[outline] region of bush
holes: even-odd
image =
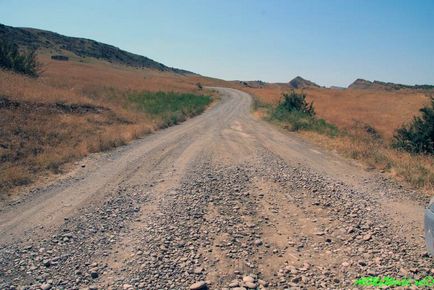
[[[20,53],[16,44],[11,43],[6,41],[0,40],[0,68],[11,70],[18,73],[28,75],[36,78],[39,74],[39,64],[36,58],[36,52],[32,51],[27,53]]]
[[[432,98],[431,103],[431,107],[425,107],[420,110],[422,116],[415,117],[411,123],[400,128],[396,132],[394,136],[393,146],[396,148],[405,150],[409,152],[414,153],[434,154],[434,98]]]
[[[314,106],[313,108],[313,103],[312,101],[309,105],[306,101],[306,98],[304,94],[298,94],[294,91],[291,91],[291,92],[283,95],[283,101],[277,106],[286,111],[292,112],[295,111],[307,114],[308,115],[313,116],[315,115]]]
[[[294,91],[288,94],[284,94],[282,102],[275,108],[271,111],[271,118],[282,123],[284,127],[292,131],[297,131],[301,130],[314,131],[331,136],[335,136],[339,134],[338,128],[322,119],[316,118],[313,103],[307,104],[304,94],[296,94]]]

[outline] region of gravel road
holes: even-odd
[[[369,275],[420,278],[434,274],[434,267],[425,250],[423,236],[423,207],[429,198],[375,173],[365,171],[362,166],[325,151],[294,135],[255,118],[250,112],[251,98],[248,94],[232,89],[216,88],[222,95],[221,101],[203,114],[180,125],[163,130],[108,153],[95,154],[79,163],[72,172],[47,185],[41,186],[21,195],[19,199],[0,205],[0,289],[343,289],[354,288],[355,279]]]

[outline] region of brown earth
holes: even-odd
[[[163,130],[110,152],[90,155],[70,174],[46,186],[37,188],[15,201],[2,205],[0,213],[0,289],[25,286],[32,288],[149,289],[187,289],[191,286],[214,289],[242,287],[266,289],[306,288],[348,289],[358,277],[372,275],[421,278],[431,273],[432,262],[425,253],[422,222],[423,206],[427,200],[423,195],[374,173],[365,171],[357,164],[325,151],[293,134],[282,130],[253,117],[250,112],[252,98],[247,94],[236,90],[219,88],[222,100],[203,114],[180,125]]]

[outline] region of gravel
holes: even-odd
[[[301,286],[305,287],[328,288],[350,287],[356,278],[367,275],[389,275],[395,277],[402,277],[412,273],[416,278],[431,274],[431,261],[423,249],[395,236],[393,227],[383,221],[387,219],[381,211],[371,210],[378,207],[375,197],[301,166],[292,167],[264,149],[259,156],[247,163],[227,166],[204,158],[187,174],[177,188],[166,193],[158,204],[158,210],[149,213],[138,228],[130,227],[140,216],[141,208],[149,202],[148,197],[152,192],[152,187],[120,188],[117,193],[98,207],[85,209],[78,215],[65,221],[64,225],[53,235],[41,240],[30,240],[3,248],[0,253],[1,279],[0,289],[12,289],[19,286],[29,289],[79,289],[86,287],[99,290],[108,286],[118,289],[216,289],[220,288],[241,289],[281,289]],[[268,193],[253,186],[255,180],[267,180],[283,192],[289,202],[305,212],[303,219],[318,220],[317,210],[321,209],[328,222],[310,234],[296,231],[288,240],[285,247],[276,246],[263,235],[263,229],[273,221],[265,219],[260,204]],[[118,249],[117,242],[129,236],[134,250],[121,267],[111,267],[110,259]],[[263,262],[268,257],[284,257],[288,251],[299,252],[298,259],[291,261],[276,260],[272,268],[276,272],[265,274]],[[234,271],[225,274],[217,265],[226,259],[224,266],[241,265]],[[283,208],[275,205],[271,214],[279,214]],[[333,253],[329,261],[322,261],[325,252]],[[218,277],[210,282],[209,277]]]

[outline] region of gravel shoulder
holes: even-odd
[[[20,199],[3,205],[0,211],[0,289],[26,288],[31,289],[231,289],[324,289],[351,288],[355,279],[369,275],[418,278],[431,275],[433,270],[432,260],[426,255],[423,237],[423,208],[428,199],[419,193],[374,173],[364,171],[362,167],[253,117],[250,113],[251,96],[233,89],[217,88],[222,96],[221,102],[201,115],[182,124],[159,132],[108,153],[96,154],[83,161],[83,166],[60,180],[44,187],[37,188]]]

